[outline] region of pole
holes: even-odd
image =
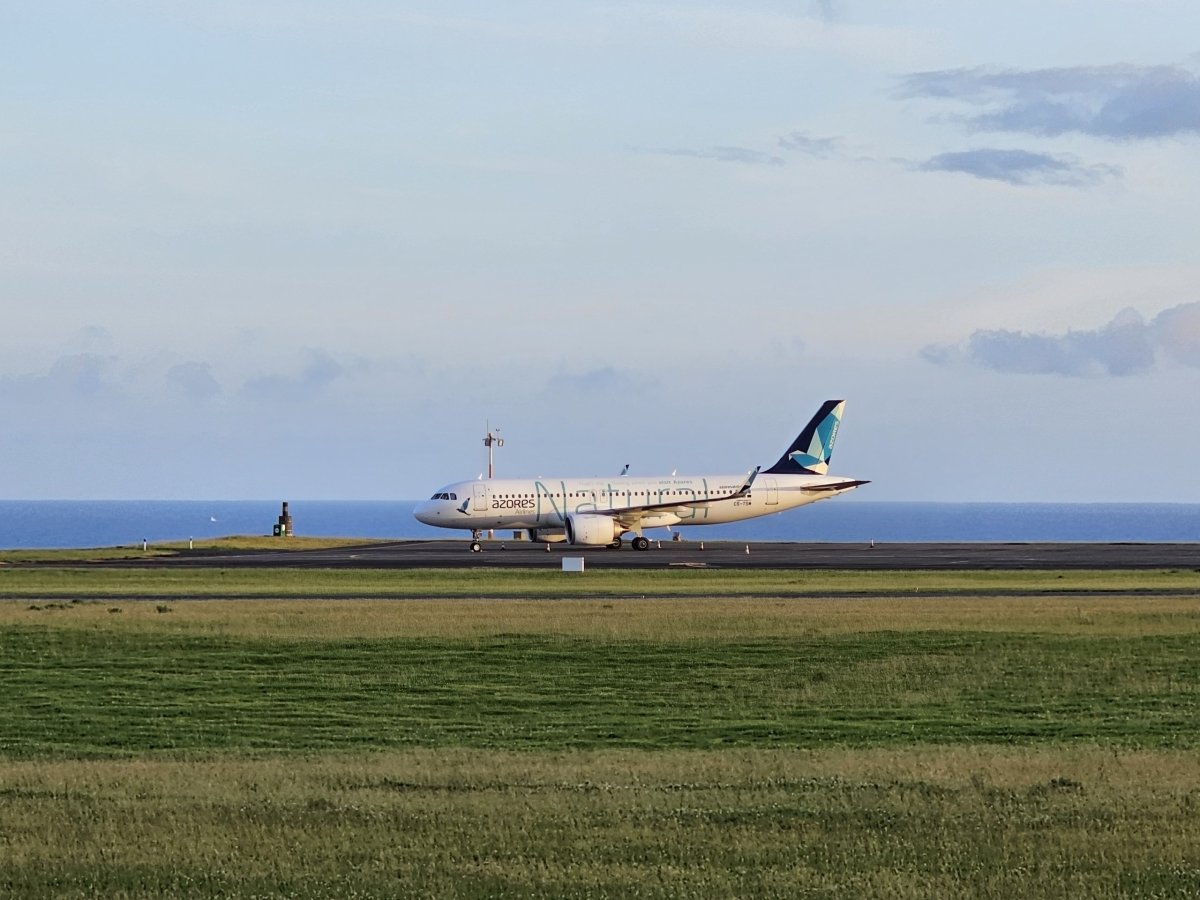
[[[487,447],[488,461],[487,472],[489,481],[493,479],[494,475],[494,452],[493,447],[503,447],[504,443],[503,439],[499,437],[500,427],[495,428],[495,434],[490,427],[490,422],[485,422],[485,426],[487,430],[483,443]],[[494,538],[494,530],[489,529],[489,539]]]

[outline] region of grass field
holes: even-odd
[[[195,581],[158,583],[140,573],[114,573],[0,569],[0,608],[0,896],[591,897],[1200,897],[1200,611],[1195,573],[830,573],[822,574],[610,573],[580,581],[531,573],[307,573],[332,600],[267,599],[272,573],[178,573]],[[245,574],[252,601],[212,599]],[[384,584],[399,600],[369,599]]]
[[[234,756],[201,762],[162,761],[0,763],[5,837],[0,887],[10,897],[653,897],[1020,898],[1194,897],[1200,874],[1196,765],[1190,754],[1081,748],[908,748],[890,750],[585,752],[512,753],[455,749],[257,759]]]
[[[283,539],[278,537],[241,535],[196,540],[153,543],[143,548],[142,544],[122,545],[106,547],[45,549],[41,548],[0,550],[0,566],[32,562],[58,564],[112,560],[143,560],[148,558],[174,556],[186,551],[201,553],[268,550],[274,552],[322,549],[382,543],[377,539],[290,536]]]
[[[925,594],[984,594],[997,591],[1028,594],[1177,592],[1181,595],[1200,595],[1200,570],[1093,571],[811,571],[773,570],[591,571],[582,576],[553,570],[489,569],[398,570],[386,569],[244,568],[122,568],[83,565],[64,566],[0,566],[0,598],[206,597],[225,596],[272,598],[303,596],[368,598],[375,597],[585,598],[692,597],[783,597],[855,594],[897,598]]]

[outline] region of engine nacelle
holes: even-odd
[[[589,545],[598,546],[612,544],[621,534],[613,517],[597,514],[574,514],[566,516],[565,529],[568,542],[573,545]]]

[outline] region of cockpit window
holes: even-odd
[[[437,492],[429,499],[434,500],[452,500],[456,499],[456,495],[452,493],[442,492]]]

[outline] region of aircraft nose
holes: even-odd
[[[413,513],[415,518],[419,521],[425,524],[432,524],[433,514],[431,501],[423,501],[416,506]]]

